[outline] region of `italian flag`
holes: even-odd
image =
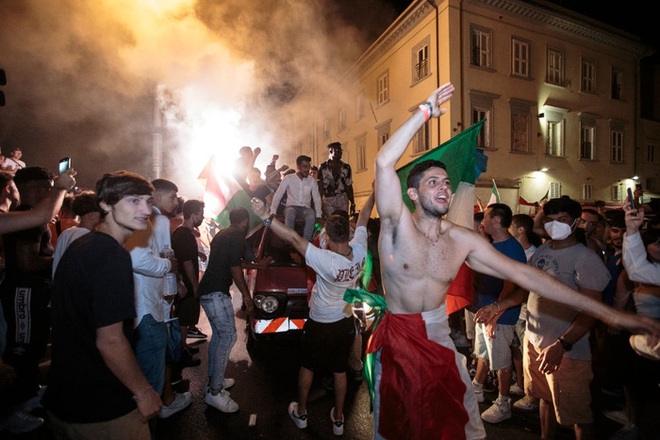
[[[412,212],[414,205],[407,195],[407,186],[406,181],[411,169],[418,163],[430,159],[442,161],[446,166],[448,175],[451,181],[453,196],[447,220],[459,225],[472,229],[475,201],[475,183],[481,174],[486,171],[487,158],[483,152],[477,148],[477,138],[485,120],[481,120],[444,143],[397,170],[400,179],[404,201]],[[451,314],[471,304],[473,297],[473,279],[471,269],[464,263],[448,290],[447,303],[447,314]]]
[[[229,214],[233,208],[242,207],[247,209],[250,214],[250,219],[249,232],[261,224],[261,219],[252,213],[251,202],[251,197],[239,183],[231,173],[221,171],[217,164],[215,156],[211,156],[206,165],[199,175],[198,179],[205,186],[205,190],[203,199],[205,204],[205,214],[213,218],[221,228],[225,228],[230,225]]]

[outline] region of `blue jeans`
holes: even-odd
[[[304,227],[303,236],[306,240],[311,241],[313,237],[316,218],[316,212],[311,208],[307,208],[303,206],[287,206],[284,211],[285,225],[295,230],[295,221],[298,217],[304,219]]]
[[[200,299],[201,303],[212,329],[212,336],[209,344],[208,365],[208,374],[210,378],[209,387],[211,391],[219,391],[223,389],[223,383],[226,367],[228,363],[230,353],[237,339],[237,334],[234,316],[234,311],[231,296],[221,292],[213,292],[213,293],[202,295]]]
[[[159,322],[155,320],[151,314],[143,316],[138,326],[135,330],[135,352],[138,363],[142,371],[149,383],[158,394],[162,393],[165,377],[166,353],[166,349],[168,338],[167,328],[165,322]]]

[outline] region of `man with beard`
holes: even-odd
[[[422,162],[412,169],[407,181],[407,193],[414,205],[414,212],[410,211],[403,200],[400,179],[396,172],[397,164],[414,136],[431,117],[438,117],[448,112],[439,106],[451,98],[455,87],[450,83],[446,83],[433,92],[426,102],[390,138],[379,152],[376,161],[376,202],[381,222],[379,241],[382,280],[388,309],[372,335],[368,352],[375,355],[374,373],[375,377],[374,417],[376,438],[421,438],[437,437],[478,439],[486,435],[463,356],[457,353],[450,336],[445,300],[448,288],[464,261],[477,271],[511,281],[528,290],[533,289],[542,296],[584,311],[611,324],[660,334],[660,323],[634,315],[618,312],[570,288],[547,273],[504,256],[474,230],[458,226],[442,218],[448,211],[452,196],[451,183],[443,163],[431,160]],[[514,304],[508,298],[498,303],[501,311]],[[548,369],[547,359],[540,358],[541,369]],[[489,307],[491,314],[499,311],[494,307]]]

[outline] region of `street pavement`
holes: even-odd
[[[287,411],[288,403],[297,399],[298,354],[296,340],[268,341],[248,351],[246,347],[246,322],[240,307],[240,294],[233,292],[238,339],[232,351],[225,376],[234,378],[237,384],[229,391],[241,409],[235,414],[225,414],[203,403],[204,390],[208,381],[207,362],[208,339],[188,339],[189,344],[199,347],[200,366],[183,369],[184,381],[177,387],[191,391],[194,400],[189,408],[168,418],[157,420],[156,440],[191,440],[195,439],[240,440],[264,439],[281,440],[315,440],[335,438],[329,416],[333,403],[333,394],[322,386],[320,377],[315,377],[308,407],[308,427],[304,430],[299,430],[289,418]],[[343,438],[347,440],[368,440],[373,438],[373,416],[369,411],[370,403],[366,383],[349,379],[349,384],[345,407],[345,430]],[[532,440],[541,438],[538,413],[526,413],[514,410],[513,417],[496,425],[485,423],[488,439]],[[621,426],[601,416],[596,419],[597,439],[606,438]],[[50,440],[46,426],[35,432],[20,436],[6,437],[10,439]],[[211,328],[202,309],[198,327],[205,333],[211,336]],[[574,439],[572,429],[561,429],[557,440]],[[486,410],[497,395],[486,393],[486,402],[481,404],[481,411]],[[256,426],[248,427],[250,414],[257,414]]]

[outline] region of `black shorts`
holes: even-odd
[[[199,298],[194,298],[194,294],[189,293],[185,298],[177,298],[175,305],[175,315],[179,318],[179,322],[182,327],[193,326],[198,324],[200,313],[200,302]]]
[[[308,319],[304,325],[301,348],[301,366],[313,371],[324,371],[338,373],[346,372],[348,359],[356,333],[355,318],[351,316],[332,323],[321,323]]]

